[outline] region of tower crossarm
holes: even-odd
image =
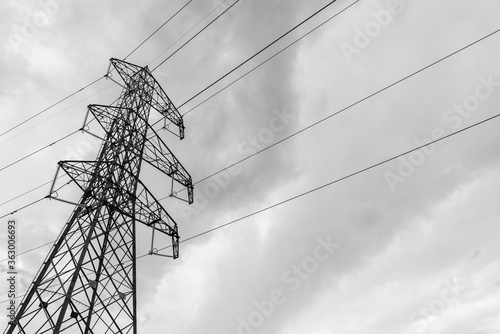
[[[153,135],[146,140],[143,155],[143,160],[148,163],[186,188],[188,195],[188,200],[189,204],[193,203],[193,183],[190,175],[180,162],[174,155],[161,138],[151,129],[153,131]]]
[[[151,95],[146,98],[150,106],[173,124],[178,127],[180,140],[184,138],[184,130],[185,128],[182,116],[156,79],[153,76],[147,67],[140,67],[122,60],[111,58],[111,63],[117,71],[125,84],[124,88],[133,89],[133,83],[139,80],[136,76],[141,76],[140,81],[146,85],[147,85]],[[110,74],[108,70],[108,78]]]
[[[185,129],[182,116],[174,105],[158,82],[154,78],[154,90],[153,97],[151,101],[151,107],[157,111],[172,123],[179,128],[179,135],[180,139],[184,139],[184,129]]]
[[[161,138],[151,126],[147,123],[147,132],[150,133],[144,142],[143,160],[148,163],[186,188],[188,201],[191,205],[193,201],[193,186],[191,176]],[[132,111],[120,107],[99,105],[89,105],[88,108],[93,115],[104,130],[109,136],[109,132],[114,127],[110,120],[115,119]]]
[[[89,112],[91,112],[97,121],[108,135],[111,130],[112,130],[113,124],[116,120],[123,117],[129,111],[125,108],[116,106],[112,106],[95,104],[92,104],[87,107]]]
[[[152,227],[158,231],[172,237],[172,243],[178,242],[177,224],[160,203],[144,184],[141,180],[137,180],[137,187],[135,195],[127,189],[120,186],[117,180],[110,179],[95,173],[95,166],[99,162],[91,161],[62,161],[58,164],[78,186],[87,195],[92,198],[101,198],[101,202],[113,207],[116,211],[148,226]],[[90,180],[97,180],[99,182],[107,185],[108,190],[112,190],[116,194],[120,194],[120,197],[127,200],[120,201],[118,205],[103,200],[98,188],[90,187]]]

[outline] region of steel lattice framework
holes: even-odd
[[[186,188],[187,202],[193,203],[192,178],[148,123],[150,111],[154,108],[179,129],[177,135],[182,139],[185,135],[182,117],[148,69],[121,60],[111,59],[109,79],[114,67],[123,81],[123,90],[116,106],[89,105],[87,115],[92,114],[105,131],[105,137],[96,161],[59,161],[58,172],[63,169],[81,189],[83,194],[45,260],[18,309],[15,320],[9,323],[6,333],[96,333],[137,333],[136,293],[136,223],[140,222],[159,232],[171,237],[173,254],[169,256],[177,259],[179,250],[179,238],[177,224],[153,195],[139,179],[141,164],[145,162],[172,178],[172,183],[176,182]],[[52,186],[50,197],[54,198]],[[177,196],[172,187],[172,196]],[[152,247],[151,254],[157,253]]]

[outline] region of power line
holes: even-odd
[[[34,151],[31,153],[7,165],[1,168],[0,167],[0,172],[24,160],[38,153],[43,150],[48,148],[65,139],[66,139],[71,136],[80,131],[82,129],[78,129],[62,137],[54,142]]]
[[[168,47],[152,60],[148,63],[148,66],[162,55],[167,51],[180,40],[190,32],[202,22],[215,11],[224,3],[228,0],[224,0],[215,7],[207,14],[194,25],[172,43]]]
[[[38,249],[46,246],[51,245],[55,242],[54,241],[50,241],[50,242],[40,245],[36,247],[22,252],[17,254],[17,256],[23,255],[24,254]],[[9,260],[7,257],[6,259],[0,260],[0,263]]]
[[[59,101],[27,119],[15,126],[0,135],[0,137],[8,133],[59,104],[80,92],[104,78],[106,76],[103,76],[71,94]],[[153,71],[164,63],[207,28],[236,4],[240,0],[238,0],[220,14],[201,30],[175,51],[171,55],[152,70]],[[77,130],[52,143],[35,151],[20,159],[0,169],[0,172],[7,168],[12,166],[45,149],[65,139],[79,131]],[[137,47],[124,58],[126,59],[129,57],[155,34],[173,18],[189,4],[193,1],[190,0],[171,17],[149,36]],[[8,203],[31,192],[51,183],[52,180],[25,192],[0,204],[0,206]],[[0,219],[6,217],[26,208],[36,204],[48,197],[43,197],[7,214],[0,217]],[[218,8],[226,1],[224,0],[200,21],[177,40],[172,45],[184,36]],[[18,254],[18,256],[53,243],[54,242],[52,242],[45,244]],[[68,183],[59,188],[60,189],[70,183]],[[161,56],[166,50],[160,54]],[[153,61],[159,57],[158,55]],[[64,111],[71,107],[67,107]],[[43,123],[42,121],[36,125]],[[110,88],[109,86],[104,89]]]
[[[169,56],[164,60],[157,65],[156,67],[151,70],[151,72],[153,72],[159,67],[167,61],[185,46],[200,34],[216,21],[218,19],[222,16],[235,5],[241,0],[237,0],[232,4],[220,14],[218,15],[204,27],[197,33],[182,45]]]
[[[453,52],[428,65],[416,71],[373,93],[328,116],[278,141],[263,149],[252,154],[216,172],[209,175],[194,183],[194,185],[198,184],[236,165],[253,157],[307,130],[337,115],[346,110],[351,108],[372,97],[379,94],[388,89],[408,79],[425,70],[430,68],[478,43],[492,36],[500,31],[500,29],[498,29],[493,32],[488,34],[477,40]],[[163,200],[169,197],[169,196],[159,199]]]
[[[223,76],[182,104],[179,108],[186,104],[217,83],[229,75],[267,49],[306,22],[325,9],[337,0],[334,0],[292,28],[252,56]],[[196,106],[182,115],[185,115],[210,99],[258,68],[272,59],[281,53],[325,24],[348,9],[360,0],[357,0],[319,25],[290,44],[257,66],[217,92],[213,95]],[[212,23],[226,12],[240,0],[238,0],[213,20],[193,37],[184,44],[165,60],[152,70],[153,71],[166,61],[174,54],[205,29]],[[11,166],[16,163],[21,161],[47,147],[41,149],[7,166],[1,169],[0,172],[4,169]],[[232,166],[230,166],[196,183],[197,184],[212,176],[213,176]],[[251,157],[251,156],[237,162],[239,163]],[[265,150],[277,144],[271,146],[264,149]],[[152,125],[158,124],[158,120],[157,122]],[[221,4],[215,8],[220,6]]]
[[[451,137],[474,127],[492,120],[500,116],[500,114],[496,115],[450,134],[420,146],[374,164],[340,178],[334,180],[322,185],[274,204],[229,222],[203,232],[183,240],[180,242],[185,242],[194,239],[198,237],[212,232],[235,223],[263,212],[284,204],[322,189],[334,184],[355,176],[362,173],[413,152]],[[169,248],[169,246],[158,250],[163,250]],[[150,254],[146,254],[139,257],[143,257]]]
[[[89,84],[67,96],[64,98],[53,104],[39,112],[23,121],[4,132],[0,134],[0,137],[4,136],[5,134],[9,133],[20,126],[40,115],[63,102],[73,96],[82,91],[101,80],[105,77],[104,76],[95,80]]]
[[[228,76],[232,73],[240,68],[253,59],[288,35],[317,15],[337,1],[338,0],[334,0],[329,3],[299,23],[266,46],[243,62],[212,83],[189,99],[179,106],[178,107],[179,109],[203,93]],[[347,8],[360,1],[357,0]]]
[[[50,195],[53,193],[56,193],[63,188],[73,182],[73,180],[71,180],[61,186],[55,190],[52,191],[52,193],[37,200],[34,201],[18,209],[4,215],[0,217],[0,219],[2,219],[8,216],[16,213],[26,208],[36,204],[41,201],[47,198],[50,198]],[[62,175],[57,178],[55,179],[57,180],[66,175]],[[5,260],[0,261],[1,262]]]
[[[10,302],[10,300],[22,298],[22,297],[26,295],[24,294],[20,295],[19,295],[14,298],[1,301],[0,300],[0,304],[7,303],[5,302]]]
[[[343,9],[339,12],[335,14],[302,36],[265,60],[256,66],[216,92],[201,102],[184,113],[183,116],[189,113],[200,106],[208,101],[246,76],[262,66],[277,56],[297,43],[301,40],[309,35],[333,19],[348,9],[355,4],[361,0],[356,0],[348,6]],[[181,105],[184,105],[188,102],[186,102]]]
[[[82,129],[79,129],[72,133],[71,133],[55,142],[40,149],[14,162],[9,165],[2,168],[2,170],[7,168],[26,159],[31,156],[67,138]],[[21,194],[9,199],[9,200],[0,203],[0,207],[12,201],[28,194],[40,188],[53,182],[54,180],[52,179],[40,185],[30,189]],[[95,120],[95,118],[94,118],[89,121],[86,125],[90,124],[91,122]],[[59,179],[67,175],[62,175],[58,177],[55,179]],[[8,215],[5,215],[0,218],[2,218]],[[16,212],[18,211],[20,210],[16,210]],[[109,88],[110,86],[106,87]]]
[[[311,124],[264,148],[220,170],[209,175],[194,183],[193,185],[196,185],[222,172],[263,152],[268,150],[273,147],[276,146],[289,139],[296,136],[301,133],[306,131],[319,124],[341,113],[373,97],[404,81],[434,66],[455,55],[497,33],[500,32],[500,29],[495,31],[463,47],[451,53],[428,65],[394,82],[359,100],[347,106],[342,109],[323,118]],[[167,196],[159,200],[164,200],[170,196]]]
[[[356,102],[302,129],[263,149],[224,168],[194,183],[194,185],[198,184],[216,175],[225,170],[234,166],[283,142],[309,129],[346,110],[353,107],[366,100],[398,84],[431,67],[436,65],[445,60],[486,39],[492,36],[500,31],[500,28],[471,43],[451,53],[428,65],[381,89]],[[470,126],[447,136],[451,136],[472,127]],[[489,119],[473,125],[474,127],[491,119]],[[419,149],[417,148],[407,152],[407,154]],[[169,197],[169,196],[159,199],[163,200]],[[425,145],[419,147],[421,148],[427,146]],[[19,208],[16,212],[20,210]],[[498,115],[493,117],[497,117]]]
[[[98,79],[79,90],[68,96],[55,104],[32,116],[4,133],[0,134],[0,137],[32,119],[53,107],[69,98],[100,80],[105,77],[105,76]],[[166,59],[152,70],[153,71],[168,60],[176,53],[186,45],[207,28],[236,4],[240,0],[238,0],[234,3],[215,18],[195,35],[180,47]],[[164,26],[172,19],[190,3],[193,1],[191,0],[182,7],[149,36],[137,47],[124,58],[127,59],[131,55]],[[0,169],[0,172],[7,168],[12,166],[41,151],[70,136],[78,131],[78,130],[70,134],[53,143],[33,152],[22,158]],[[222,3],[212,11],[212,12],[219,7]],[[8,141],[8,140],[0,144],[0,145]],[[109,86],[104,89],[110,88]],[[64,111],[70,108],[68,108],[63,110]],[[37,124],[44,123],[41,122]]]
[[[2,203],[0,203],[0,206],[2,206],[13,201],[14,200],[26,195],[49,184],[53,182],[53,179],[42,184],[27,191],[8,200]]]
[[[0,146],[21,135],[27,132],[37,126],[62,113],[70,109],[84,101],[94,96],[99,94],[105,90],[109,89],[111,87],[115,84],[111,84],[100,90],[95,93],[84,98],[62,110],[42,121],[28,128],[14,136],[0,143]]]
[[[287,199],[244,216],[209,230],[205,231],[181,241],[184,242],[192,240],[196,238],[223,228],[250,217],[297,199],[347,179],[394,160],[400,157],[441,141],[477,126],[492,120],[500,116],[499,114],[462,129],[443,137],[421,146],[405,152],[398,155],[352,173],[345,176],[339,179],[337,179],[310,190]],[[420,72],[426,68],[424,68],[401,80],[365,98],[347,108],[349,108],[371,97]],[[427,68],[457,53],[498,32],[498,30],[488,35],[477,41],[430,65]],[[51,242],[19,254],[20,255],[53,243]],[[140,258],[149,254],[147,254],[137,257]],[[10,300],[9,300],[0,302],[0,303],[4,303]],[[21,295],[16,298],[22,297],[24,295]],[[160,249],[161,250],[166,249],[167,247]],[[198,183],[203,181],[203,180],[196,182]]]
[[[57,141],[38,150],[14,162],[9,165],[2,168],[2,170],[11,166],[47,148],[58,142],[63,140],[77,132],[83,130],[81,129],[80,129],[62,138]],[[21,197],[38,189],[53,182],[53,179],[52,179],[48,181],[23,193],[12,198],[2,203],[0,203],[0,207],[12,201]],[[89,121],[86,125],[88,125],[93,121],[96,119],[94,118]],[[57,178],[58,180],[66,175],[62,175]],[[6,217],[7,216],[11,214],[8,214],[1,217],[0,218]],[[118,99],[113,102],[113,104],[118,100]],[[15,212],[19,211],[19,209],[15,211]]]
[[[12,201],[28,194],[45,186],[54,182],[54,179],[52,179],[48,181],[23,193],[12,198],[2,203],[0,203],[0,206],[2,206]],[[67,175],[62,175],[58,177],[55,179],[57,180]],[[58,190],[61,189],[60,187]],[[18,211],[20,210],[15,210]]]
[[[238,0],[220,14],[194,36],[185,43],[180,47],[166,59],[151,71],[152,72],[162,64],[166,62],[167,60],[181,49],[212,24],[216,20],[224,14],[240,0]],[[154,32],[125,58],[126,59],[132,54],[149,39],[155,34],[174,17],[192,1],[191,0],[187,3],[165,22]],[[42,150],[47,148],[60,141],[59,140],[28,155],[0,169],[0,172],[7,168],[12,166],[41,151]],[[42,113],[39,113],[22,122],[23,124]],[[85,88],[102,79],[101,78],[86,86]],[[71,95],[65,98],[64,100],[67,99],[77,93],[77,91]],[[52,107],[46,108],[43,112],[47,110],[56,105],[55,103]],[[73,133],[61,139],[61,140],[66,138],[75,133]],[[212,12],[219,7],[222,3],[221,2]],[[111,86],[108,86],[102,90],[105,90]],[[10,140],[10,139],[1,143],[0,145]],[[71,107],[63,110],[64,111]],[[23,133],[27,131],[26,129]],[[37,124],[44,123],[42,122]],[[59,101],[62,102],[63,100]]]
[[[183,243],[231,225],[235,223],[246,219],[287,203],[308,195],[315,192],[363,173],[392,161],[423,148],[445,140],[456,135],[469,130],[475,127],[486,123],[500,117],[500,113],[456,131],[427,143],[388,158],[364,168],[360,169],[356,171],[313,188],[309,190],[293,196],[281,201],[248,214],[218,226],[182,240],[179,243]],[[55,242],[53,241],[23,252],[23,254],[53,243]],[[138,259],[151,255],[148,253],[135,258]],[[172,246],[168,246],[157,250],[160,251],[170,248]],[[7,259],[0,260],[0,262],[6,261]],[[0,304],[9,301],[1,301]]]
[[[17,128],[38,116],[44,113],[63,102],[82,91],[96,83],[106,77],[106,75],[95,80],[60,100],[46,108],[12,127],[0,134],[0,138],[1,137]],[[129,53],[125,59],[127,58],[140,48],[141,46],[155,34],[183,9],[185,7],[193,1],[190,0],[187,4],[178,11],[149,36],[137,47],[133,51]]]
[[[176,16],[187,6],[194,0],[190,0],[167,20],[150,35],[123,59],[125,60],[130,56],[145,43],[162,28]]]
[[[352,3],[317,26],[291,43],[290,44],[262,62],[227,85],[201,102],[197,105],[187,111],[182,115],[184,116],[208,101],[246,76],[262,66],[266,63],[274,58],[289,48],[321,27],[360,1],[361,0],[357,0]],[[189,99],[180,105],[179,108],[185,105],[195,97],[199,95],[227,76],[238,68],[242,66],[261,52],[276,42],[280,39],[278,39],[270,44],[266,47],[245,61],[216,81],[198,93],[193,97]],[[160,119],[153,124],[153,126],[157,124],[164,119]],[[331,4],[331,3],[324,7],[320,11],[325,9],[325,8]],[[298,25],[290,30],[293,31]],[[300,25],[304,23],[304,21],[298,24]],[[312,15],[316,15],[319,11],[318,12]]]
[[[175,51],[151,71],[152,72],[172,57],[176,53],[186,45],[207,28],[214,22],[223,15],[236,4],[240,0],[238,0],[235,2],[215,18],[195,35]],[[78,130],[68,135],[61,139],[30,154],[0,169],[0,172],[7,168],[12,166],[39,152],[68,137],[77,132]],[[171,19],[170,18],[159,28],[151,35],[145,40],[147,40],[153,35]],[[191,0],[174,15],[175,16],[179,12],[193,0]],[[127,57],[131,55],[135,51],[134,49]],[[35,114],[32,118],[36,116]],[[141,45],[145,43],[143,42]]]
[[[59,142],[64,140],[78,132],[84,130],[84,127],[81,128],[70,133],[66,135],[52,143],[40,148],[33,152],[1,168],[0,171],[1,172],[6,169],[42,151],[54,145]],[[96,118],[93,118],[93,119],[86,123],[85,125],[89,125]],[[118,97],[111,105],[115,103],[119,99]]]
[[[2,219],[10,215],[17,213],[17,212],[29,207],[45,199],[45,197],[43,197],[28,204],[18,209],[11,212],[0,217],[0,219]]]
[[[185,239],[181,240],[180,243],[186,242],[230,225],[269,210],[276,207],[300,198],[325,188],[358,175],[406,155],[449,138],[463,132],[490,121],[500,116],[500,114],[498,114],[461,129],[425,144],[396,155],[374,164],[336,179],[328,182],[320,186],[311,189],[307,191],[294,196],[241,217],[224,224],[218,226]],[[159,251],[172,247],[168,246],[157,250]],[[137,258],[140,258],[150,254],[145,254]]]
[[[61,103],[99,81],[105,77],[105,76],[94,81],[57,102],[13,127],[1,134],[0,137],[8,133],[29,121]],[[190,0],[150,35],[141,43],[124,58],[125,60],[129,57],[136,51],[179,13],[188,5],[193,1]],[[12,166],[45,149],[65,139],[79,131],[78,130],[50,144],[37,150],[18,160],[0,169],[0,172],[7,168]],[[31,189],[0,204],[1,206],[36,190],[52,182],[52,180],[41,185]],[[45,198],[45,197],[28,204],[12,212],[1,217],[2,218],[15,213],[21,210],[31,206],[39,202]],[[26,132],[36,126],[48,120],[47,119],[22,132],[21,134]],[[59,112],[58,114],[69,109],[82,101],[79,102]],[[92,95],[90,96],[97,94],[110,87],[111,85]],[[12,138],[1,143],[0,145],[12,139]],[[211,12],[211,13],[217,9],[222,3]],[[49,119],[55,116],[54,114]]]
[[[29,121],[61,103],[99,81],[105,77],[101,77],[61,100],[25,120],[1,134],[0,137],[8,133]],[[141,43],[124,58],[127,59],[163,27],[187,6],[193,1],[191,0],[183,6]],[[73,132],[57,141],[38,150],[0,169],[0,172],[7,168],[12,166],[43,150],[72,135],[77,132]],[[0,204],[0,206],[6,204],[35,190],[53,181],[48,181],[42,185],[34,188],[22,194],[8,200]],[[174,53],[178,51],[200,33],[209,26],[208,25],[177,50]],[[36,126],[48,120],[47,119],[22,132],[21,134],[26,132]],[[222,5],[226,1],[224,1],[212,10],[206,17]],[[219,17],[223,15],[231,6],[220,15],[213,20],[209,25],[215,21]],[[38,201],[34,202],[20,209],[22,209],[37,203]],[[75,105],[75,104],[58,113],[58,114],[69,109]],[[97,94],[110,87],[110,85],[95,94]],[[12,139],[12,138],[0,143],[0,145]],[[194,28],[193,26],[188,32]],[[12,213],[18,212],[17,210]],[[184,35],[179,38],[182,38],[185,34]],[[80,100],[77,104],[81,102]],[[94,94],[90,96],[96,95]]]

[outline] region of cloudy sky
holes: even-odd
[[[148,256],[138,260],[138,324],[140,333],[153,333],[404,334],[491,334],[500,333],[500,232],[498,199],[500,195],[500,119],[494,119],[448,139],[233,224],[183,243],[179,260]],[[364,98],[500,28],[498,21],[500,2],[493,0],[361,0],[313,33],[185,116],[186,138],[182,141],[165,131],[159,132],[196,182]],[[171,198],[161,201],[179,225],[181,240],[216,227],[305,192],[434,140],[500,113],[500,33],[490,37],[217,176],[195,185],[195,203],[191,206]],[[186,2],[181,0],[111,1],[8,1],[0,3],[0,134],[105,74],[111,57],[123,58]],[[241,0],[226,14],[153,73],[175,104],[179,105],[330,1],[324,0]],[[0,138],[0,169],[80,128],[89,104],[109,104],[117,98],[121,88],[110,81],[102,80]],[[68,159],[95,159],[100,143],[87,134],[78,133],[0,172],[0,204],[52,179],[57,161]],[[224,4],[167,51],[163,52],[221,2],[195,0],[127,60],[152,69],[232,1]],[[54,241],[73,208],[67,204],[46,200],[0,220],[3,246],[9,218],[17,220],[19,252]],[[340,0],[326,10],[205,93],[179,109],[187,111],[353,2]],[[51,247],[46,246],[18,257],[18,291],[24,293]],[[48,185],[0,206],[1,216],[47,195]],[[169,180],[144,170],[141,176],[160,198],[168,194]],[[139,230],[138,253],[148,253],[149,231]],[[78,189],[67,186],[68,199],[79,199]],[[0,287],[1,300],[7,300],[7,285],[3,277]],[[0,325],[5,328],[7,317],[0,317]],[[1,263],[2,276],[6,271],[5,261]]]

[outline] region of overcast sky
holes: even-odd
[[[183,243],[179,260],[151,256],[138,260],[138,324],[140,333],[404,334],[494,334],[500,332],[500,207],[497,202],[500,195],[500,119],[495,119],[443,141],[224,228]],[[192,176],[195,182],[401,79],[499,28],[500,1],[492,0],[361,0],[324,26],[185,116],[186,138],[182,141],[165,131],[159,133]],[[483,41],[223,173],[196,186],[193,206],[170,198],[161,202],[178,222],[181,240],[231,221],[367,167],[500,113],[500,35],[495,34]],[[0,134],[105,74],[111,57],[123,58],[186,2],[181,0],[111,1],[47,1],[12,0],[0,2]],[[322,0],[241,0],[225,15],[153,73],[177,106],[330,1]],[[117,98],[121,87],[103,79],[49,111],[0,138],[0,168],[80,128],[89,104],[109,104]],[[79,133],[9,168],[0,171],[0,204],[52,179],[57,161],[68,159],[95,159],[100,143],[87,134]],[[19,252],[55,240],[72,210],[72,205],[46,200],[2,219],[0,234],[4,246],[8,219],[17,220]],[[152,69],[200,27],[196,28],[171,49],[154,59],[220,2],[195,0],[127,60]],[[204,94],[180,109],[183,113],[353,2],[341,0]],[[18,257],[19,293],[25,292],[48,252],[48,246]],[[47,195],[49,185],[0,207],[0,216]],[[145,169],[140,177],[161,197],[168,195],[169,180]],[[138,253],[146,254],[150,243],[147,229],[138,231]],[[66,188],[66,198],[77,200],[81,194],[75,186]],[[0,300],[6,300],[7,283],[1,277]],[[223,3],[203,24],[229,6]],[[7,317],[2,315],[0,325],[5,328]],[[5,277],[6,262],[0,264]]]

